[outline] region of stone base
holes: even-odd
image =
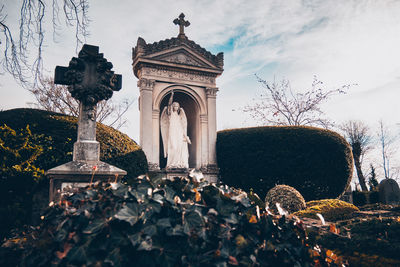
[[[161,175],[167,178],[168,179],[172,179],[175,177],[188,177],[191,170],[193,170],[194,169],[176,168],[168,168],[166,169],[153,169],[149,170],[149,174],[152,175],[152,174],[157,175]],[[218,173],[218,168],[202,168],[199,170],[203,175],[205,180],[209,182],[216,183],[219,181],[218,177],[219,171]]]
[[[84,186],[90,183],[93,176],[93,182],[98,181],[113,181],[117,179],[119,180],[125,176],[127,172],[123,170],[111,165],[104,162],[98,161],[89,162],[77,161],[72,161],[51,169],[46,172],[46,176],[50,179],[49,201],[57,201],[61,195],[62,189],[66,184],[75,187]]]

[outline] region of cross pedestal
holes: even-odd
[[[63,188],[68,186],[73,187],[79,187],[87,185],[92,181],[113,181],[121,178],[127,174],[124,170],[118,168],[104,162],[100,161],[100,145],[96,138],[96,106],[99,101],[108,99],[112,96],[113,92],[121,89],[122,78],[121,75],[116,75],[112,70],[112,64],[105,59],[102,54],[98,54],[98,47],[85,44],[79,54],[78,58],[72,58],[68,67],[63,67],[57,66],[55,73],[55,83],[58,84],[68,85],[68,89],[73,97],[79,101],[79,111],[77,140],[74,144],[73,153],[73,160],[67,163],[48,170],[46,174],[50,180],[50,201],[59,201]]]

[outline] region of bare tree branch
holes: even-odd
[[[392,160],[397,150],[395,146],[395,142],[397,141],[398,136],[392,134],[389,128],[385,124],[382,119],[379,122],[379,131],[377,134],[380,143],[381,149],[382,162],[382,166],[384,173],[386,179],[397,179],[399,174],[398,172],[398,168],[392,166]]]
[[[323,83],[314,76],[312,88],[304,93],[295,92],[291,87],[289,81],[284,79],[279,84],[275,81],[270,83],[262,79],[256,75],[258,82],[260,82],[265,90],[261,94],[255,102],[244,107],[243,111],[250,114],[253,119],[264,125],[270,124],[275,125],[303,125],[320,126],[327,128],[333,125],[328,119],[323,118],[324,112],[320,109],[320,105],[334,95],[344,93],[352,85],[344,85],[336,89],[326,91],[322,89]]]
[[[44,19],[47,13],[45,11],[48,4],[43,0],[22,0],[19,17],[19,25],[18,32],[13,32],[7,23],[7,16],[4,4],[0,8],[0,33],[3,37],[1,41],[3,51],[0,59],[3,71],[10,73],[23,87],[28,88],[35,87],[42,78],[43,62],[43,45],[45,37],[45,31],[43,27]],[[75,27],[75,31],[76,47],[77,51],[84,41],[88,34],[87,30],[89,21],[87,12],[88,10],[88,0],[52,0],[51,4],[53,29],[53,39],[62,28],[60,22],[59,2],[62,2],[63,10],[62,14],[67,27]],[[31,50],[36,50],[33,59],[30,55]],[[16,40],[15,36],[19,37]]]
[[[41,79],[41,83],[32,89],[27,89],[36,97],[36,103],[31,103],[34,107],[48,111],[57,112],[77,117],[79,114],[79,103],[71,95],[68,90],[67,86],[54,84],[54,80],[48,77]],[[119,103],[115,104],[112,100],[102,101],[97,104],[97,121],[108,125],[116,129],[119,129],[127,123],[127,120],[124,116],[134,102],[126,99]]]

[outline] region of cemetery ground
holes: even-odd
[[[85,189],[76,190],[58,203],[51,203],[50,207],[43,213],[41,225],[14,230],[3,242],[1,248],[1,256],[2,266],[44,266],[51,263],[72,266],[129,266],[133,260],[139,266],[174,266],[178,262],[185,266],[363,266],[399,266],[400,262],[399,250],[400,246],[400,206],[376,204],[362,206],[357,210],[336,212],[341,209],[339,200],[331,200],[332,206],[328,209],[320,211],[328,221],[289,214],[274,214],[258,208],[264,203],[253,194],[247,195],[243,191],[228,187],[211,185],[192,176],[184,179],[164,180],[159,177],[151,178],[141,176],[129,186],[119,183],[97,184]],[[200,245],[206,243],[206,247]]]

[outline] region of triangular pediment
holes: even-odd
[[[161,52],[154,55],[149,55],[151,58],[156,60],[185,65],[200,67],[212,68],[216,68],[216,66],[212,64],[207,60],[185,48],[178,48],[180,49],[175,49],[168,51]]]

